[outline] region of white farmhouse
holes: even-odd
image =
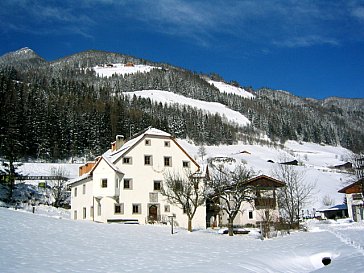
[[[169,172],[177,173],[181,175],[200,173],[200,167],[196,162],[178,143],[169,133],[153,128],[148,128],[125,143],[123,136],[117,136],[116,141],[112,143],[112,147],[95,161],[80,167],[80,177],[69,182],[71,190],[71,203],[72,219],[79,220],[88,220],[107,223],[112,222],[138,223],[142,224],[154,222],[167,222],[169,216],[174,216],[174,222],[180,226],[187,228],[188,220],[182,209],[174,205],[169,204],[161,194],[160,190],[163,184],[164,175]],[[206,206],[200,206],[197,211],[193,220],[193,228],[206,228]]]

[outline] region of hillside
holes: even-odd
[[[237,82],[227,83],[219,76],[214,73],[207,75],[199,74],[167,64],[159,63],[121,54],[91,50],[49,62],[45,61],[30,49],[22,49],[0,57],[0,100],[3,106],[0,111],[0,123],[3,133],[0,138],[1,156],[6,157],[10,152],[20,159],[39,159],[51,161],[76,157],[93,157],[101,153],[117,134],[128,136],[149,126],[156,127],[169,132],[177,137],[191,140],[197,145],[231,145],[239,142],[275,145],[283,144],[288,140],[293,140],[345,147],[355,152],[363,151],[364,145],[364,118],[363,99],[352,99],[328,98],[323,101],[298,97],[288,92],[264,88],[257,90],[242,87]]]

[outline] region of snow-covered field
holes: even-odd
[[[364,260],[364,223],[311,222],[308,226],[312,232],[298,232],[262,241],[255,235],[240,235],[231,237],[219,234],[216,230],[198,230],[191,233],[180,229],[175,230],[175,234],[171,234],[169,226],[151,226],[112,224],[102,224],[64,219],[65,215],[59,216],[55,215],[53,210],[43,207],[36,210],[35,214],[21,210],[0,208],[0,271],[5,273],[16,272],[179,272],[271,272],[279,273],[296,272],[363,272]],[[331,258],[331,264],[324,266],[321,260],[325,257]]]

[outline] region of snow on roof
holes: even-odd
[[[78,176],[78,170],[80,165],[83,165],[81,164],[74,164],[62,163],[64,164],[56,163],[22,163],[18,168],[18,173],[19,173],[23,175],[34,176],[48,176],[53,175],[54,172],[63,172],[65,176],[72,179]]]
[[[171,134],[168,133],[158,129],[152,127],[148,127],[147,129],[137,134],[131,139],[122,145],[120,149],[117,150],[112,152],[113,151],[109,150],[103,154],[104,157],[109,159],[111,161],[110,162],[114,163],[124,154],[137,143],[145,136],[147,135],[160,136],[167,137],[171,137]]]
[[[108,157],[104,156],[103,155],[101,159],[105,160],[105,161],[114,171],[119,173],[122,174],[124,173],[118,168],[118,167],[113,164],[114,163],[110,161]],[[96,168],[96,165],[95,165],[93,169]]]
[[[67,184],[69,186],[76,183],[84,180],[91,177],[91,175],[89,171],[88,173],[86,173],[80,176],[75,178],[68,181]]]
[[[347,205],[345,204],[339,204],[334,206],[328,207],[323,207],[317,210],[317,212],[333,211],[338,210],[343,210],[347,209]]]

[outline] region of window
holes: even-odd
[[[151,144],[151,140],[150,139],[146,139],[145,141],[145,145],[148,146],[152,145]]]
[[[77,220],[77,210],[74,210],[74,220]]]
[[[161,189],[161,181],[154,181],[154,185],[153,190],[156,191],[160,191]]]
[[[124,157],[123,160],[123,164],[132,164],[132,158],[130,157]]]
[[[74,190],[74,197],[77,197],[77,187],[75,187]]]
[[[101,187],[103,188],[107,188],[107,179],[102,179],[101,183]]]
[[[114,209],[114,214],[123,214],[124,212],[124,206],[121,202],[121,204],[115,204]]]
[[[97,214],[99,217],[101,214],[101,205],[102,204],[98,203]]]
[[[83,194],[86,194],[86,184],[83,184]]]
[[[188,161],[183,161],[183,167],[185,168],[189,168],[190,166],[190,162]]]
[[[352,194],[352,200],[362,200],[362,194],[360,193],[356,193]]]
[[[165,147],[170,147],[170,141],[165,141],[164,144]]]
[[[188,210],[188,206],[189,208],[188,204],[184,205],[183,206],[183,214],[186,214]]]
[[[119,182],[120,182],[118,178],[116,178],[115,181],[115,188],[118,189],[119,187]]]
[[[133,204],[132,207],[132,213],[135,214],[141,214],[141,204]]]
[[[144,164],[147,165],[152,165],[152,156],[150,155],[145,155],[144,158]]]
[[[253,211],[249,211],[249,219],[253,219]]]
[[[86,207],[83,207],[83,219],[86,219]]]
[[[124,178],[123,187],[125,189],[132,189],[132,179],[130,179]]]
[[[172,166],[172,158],[170,157],[164,157],[164,166]]]
[[[93,218],[94,216],[94,208],[92,205],[90,208],[90,217]]]
[[[170,205],[165,205],[164,208],[164,212],[170,212]]]

